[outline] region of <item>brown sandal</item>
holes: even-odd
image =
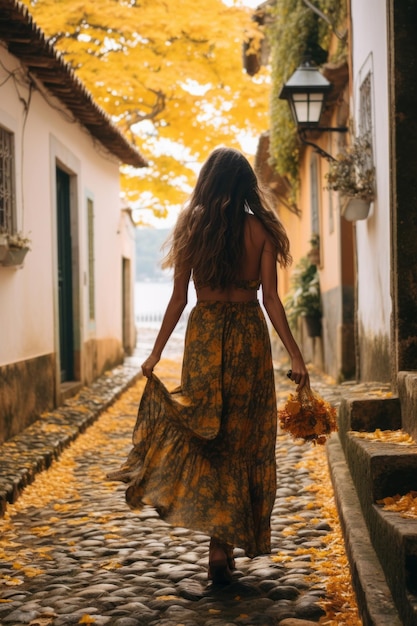
[[[215,584],[229,584],[232,580],[232,575],[231,570],[235,568],[235,563],[233,557],[233,547],[229,544],[219,541],[215,538],[212,537],[210,542],[209,553],[209,561],[208,578]]]
[[[234,549],[233,545],[229,544],[225,544],[226,549],[225,549],[227,557],[228,565],[229,569],[233,571],[234,570],[236,569],[235,560],[233,554]]]

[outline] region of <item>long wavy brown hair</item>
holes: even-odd
[[[245,214],[251,211],[260,221],[268,233],[275,247],[277,260],[282,267],[286,267],[292,261],[289,249],[289,240],[283,227],[276,215],[269,206],[264,194],[259,187],[257,178],[248,160],[237,150],[222,147],[214,150],[202,166],[195,188],[188,202],[181,212],[169,242],[171,246],[162,267],[175,267],[177,271],[191,267],[195,282],[214,288],[225,288],[233,284],[239,277],[240,263],[243,254]]]

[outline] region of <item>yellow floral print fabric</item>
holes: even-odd
[[[146,504],[154,506],[164,520],[173,525],[194,529],[244,549],[249,557],[270,552],[270,518],[276,491],[275,445],[277,422],[276,398],[269,335],[260,305],[257,301],[241,303],[221,302],[199,302],[191,312],[187,328],[180,387],[170,393],[155,374],[148,380],[140,404],[133,436],[133,447],[124,466],[112,476],[129,484],[125,497],[131,508],[136,509]]]

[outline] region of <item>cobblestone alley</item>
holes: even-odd
[[[341,534],[334,506],[324,447],[298,444],[282,433],[278,438],[278,488],[272,522],[273,554],[250,560],[236,549],[237,570],[232,584],[224,588],[214,586],[207,581],[208,537],[186,529],[168,527],[150,507],[138,514],[127,510],[123,486],[105,480],[106,472],[119,466],[130,447],[131,434],[144,381],[139,379],[45,471],[39,474],[14,505],[8,506],[4,519],[0,520],[1,584],[0,623],[5,626],[58,626],[80,624],[119,626],[207,626],[258,625],[263,626],[360,625]],[[159,364],[157,372],[169,386],[178,384],[180,369],[179,360],[165,360]],[[322,394],[337,402],[337,388],[313,376],[312,385]],[[278,396],[281,403],[293,388],[282,371],[276,371]]]

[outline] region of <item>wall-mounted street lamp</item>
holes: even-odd
[[[321,117],[326,95],[332,89],[332,85],[319,71],[316,65],[309,59],[305,59],[283,87],[279,96],[280,99],[286,99],[288,103],[301,140],[305,144],[314,147],[315,151],[323,157],[329,160],[336,160],[331,155],[315,144],[306,138],[306,131],[333,132],[347,132],[347,127],[320,127],[320,121]]]

